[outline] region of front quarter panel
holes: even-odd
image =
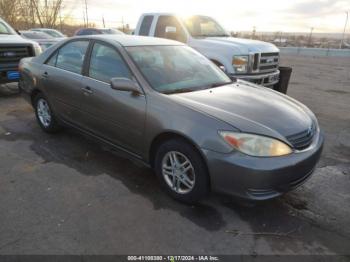
[[[208,115],[203,114],[179,104],[168,97],[171,95],[165,95],[153,92],[148,95],[147,119],[146,124],[144,157],[148,162],[149,158],[149,150],[154,139],[160,135],[166,133],[172,133],[177,134],[189,140],[200,150],[206,149],[222,153],[228,153],[232,151],[232,148],[219,136],[218,131],[221,130],[231,130],[236,131],[233,127]]]

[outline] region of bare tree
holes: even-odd
[[[56,27],[59,23],[63,23],[60,19],[60,13],[63,4],[63,0],[0,0],[0,16],[10,23],[13,27],[18,28],[25,28],[32,27],[38,25],[41,27],[47,27],[51,28]]]
[[[12,24],[16,25],[18,20],[18,1],[16,0],[0,0],[0,16],[4,19],[11,24]]]
[[[58,24],[59,20],[59,13],[62,6],[62,4],[63,0],[54,0],[50,1],[44,0],[46,1],[38,0],[29,0],[32,8],[37,20],[41,27],[54,27]]]

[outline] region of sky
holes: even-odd
[[[346,18],[345,11],[350,11],[350,0],[142,0],[86,0],[88,5],[88,11],[89,21],[93,22],[98,26],[102,26],[102,18],[103,16],[107,27],[115,27],[120,26],[122,20],[133,28],[136,26],[139,17],[142,13],[149,12],[170,12],[185,16],[199,14],[208,15],[213,17],[218,21],[229,31],[251,31],[255,27],[257,32],[274,32],[278,31],[287,32],[309,32],[311,28],[314,28],[314,32],[325,33],[342,33]],[[83,22],[83,16],[84,0],[63,0],[67,13]],[[350,28],[349,21],[346,32],[350,34]]]

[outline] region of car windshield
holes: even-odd
[[[187,46],[136,46],[126,48],[128,52],[153,89],[159,92],[167,94],[176,93],[187,92],[216,87],[222,85],[228,84],[232,82],[226,74],[214,64],[202,55]]]
[[[186,27],[190,34],[194,37],[218,37],[229,36],[228,34],[216,21],[209,17],[203,16],[193,16],[183,20]]]
[[[5,23],[0,21],[0,34],[16,34],[16,32],[10,27]]]

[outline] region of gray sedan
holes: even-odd
[[[242,81],[233,81],[222,71],[202,55],[185,45],[171,40],[121,35],[101,35],[67,39],[38,57],[23,59],[20,64],[21,79],[20,86],[25,96],[34,107],[38,123],[45,132],[54,133],[66,125],[71,126],[130,155],[153,168],[165,190],[175,199],[191,203],[201,200],[210,190],[249,199],[262,200],[276,197],[302,184],[311,174],[320,157],[324,140],[315,116],[306,106],[289,97],[266,88]]]

